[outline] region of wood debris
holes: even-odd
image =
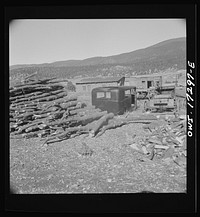
[[[144,125],[143,127],[149,134],[145,137],[140,137],[138,140],[138,136],[134,137],[130,143],[129,146],[135,150],[143,154],[148,158],[152,160],[157,159],[164,159],[162,160],[170,159],[180,166],[185,168],[186,164],[186,154],[187,150],[186,143],[186,119],[182,117],[171,118],[169,121],[167,118],[165,122],[158,120],[149,124]]]

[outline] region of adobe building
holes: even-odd
[[[158,75],[140,75],[138,76],[126,77],[125,81],[125,85],[127,86],[131,85],[129,86],[136,86],[137,89],[147,89],[151,87],[155,87],[159,85],[160,87],[162,84],[162,76]]]
[[[77,82],[76,83],[76,91],[79,92],[87,94],[90,94],[93,88],[99,87],[110,86],[124,86],[125,81],[125,77],[106,77],[102,78],[100,77],[97,77],[93,78],[89,78],[83,79]]]

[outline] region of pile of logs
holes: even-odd
[[[113,113],[108,113],[95,108],[94,106],[88,106],[84,103],[79,102],[76,95],[69,95],[65,89],[60,83],[59,81],[53,78],[47,79],[30,79],[31,75],[29,78],[18,84],[10,88],[10,138],[25,138],[40,137],[47,144],[64,140],[74,136],[86,133],[91,137],[97,137],[102,135],[106,130],[116,128],[128,123],[137,122],[145,122],[146,117],[144,118],[116,118]],[[150,123],[152,120],[148,118],[147,123]]]
[[[29,79],[10,88],[9,93],[10,91],[10,138],[28,138],[37,137],[46,138],[46,144],[58,140],[62,140],[68,138],[73,134],[79,135],[81,133],[89,132],[91,129],[90,123],[99,119],[108,112],[103,112],[91,106],[86,106],[86,104],[78,102],[77,96],[68,94],[64,87],[57,81],[53,78],[49,79]]]
[[[130,147],[143,154],[151,160],[158,159],[162,159],[167,161],[172,160],[180,166],[185,167],[186,165],[187,148],[186,145],[186,118],[179,116],[179,117],[163,120],[164,121],[159,120],[143,126],[144,129],[150,133],[146,137],[142,136],[133,136],[130,143]]]
[[[22,82],[10,88],[10,138],[27,138],[40,137],[47,144],[65,140],[66,139],[83,134],[87,134],[91,137],[99,137],[107,130],[116,128],[131,123],[144,123],[147,128],[152,131],[151,136],[142,143],[136,145],[142,145],[143,152],[150,154],[152,160],[155,154],[159,156],[159,151],[165,151],[165,155],[176,147],[185,147],[183,139],[185,134],[185,122],[179,120],[176,124],[175,119],[171,121],[173,124],[166,123],[167,125],[158,127],[154,130],[155,123],[160,123],[155,115],[144,115],[136,117],[132,117],[116,116],[112,113],[108,113],[92,106],[87,105],[78,101],[77,96],[69,94],[59,81],[54,78],[42,79],[34,79],[30,76]],[[181,127],[181,131],[176,130]]]

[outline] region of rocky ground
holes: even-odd
[[[23,194],[78,193],[132,193],[144,191],[151,191],[157,193],[172,193],[186,192],[186,169],[171,161],[165,161],[161,159],[150,160],[142,154],[131,148],[128,144],[129,136],[135,135],[139,136],[143,136],[147,134],[143,127],[143,123],[132,123],[115,129],[107,130],[104,134],[97,138],[93,138],[83,135],[60,142],[44,145],[40,138],[22,139],[10,139],[10,178],[12,189],[15,193]]]

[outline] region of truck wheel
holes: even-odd
[[[149,110],[148,105],[146,100],[144,103],[144,112],[148,111]]]
[[[177,99],[176,98],[174,105],[174,111],[180,112],[179,111],[179,103]]]

